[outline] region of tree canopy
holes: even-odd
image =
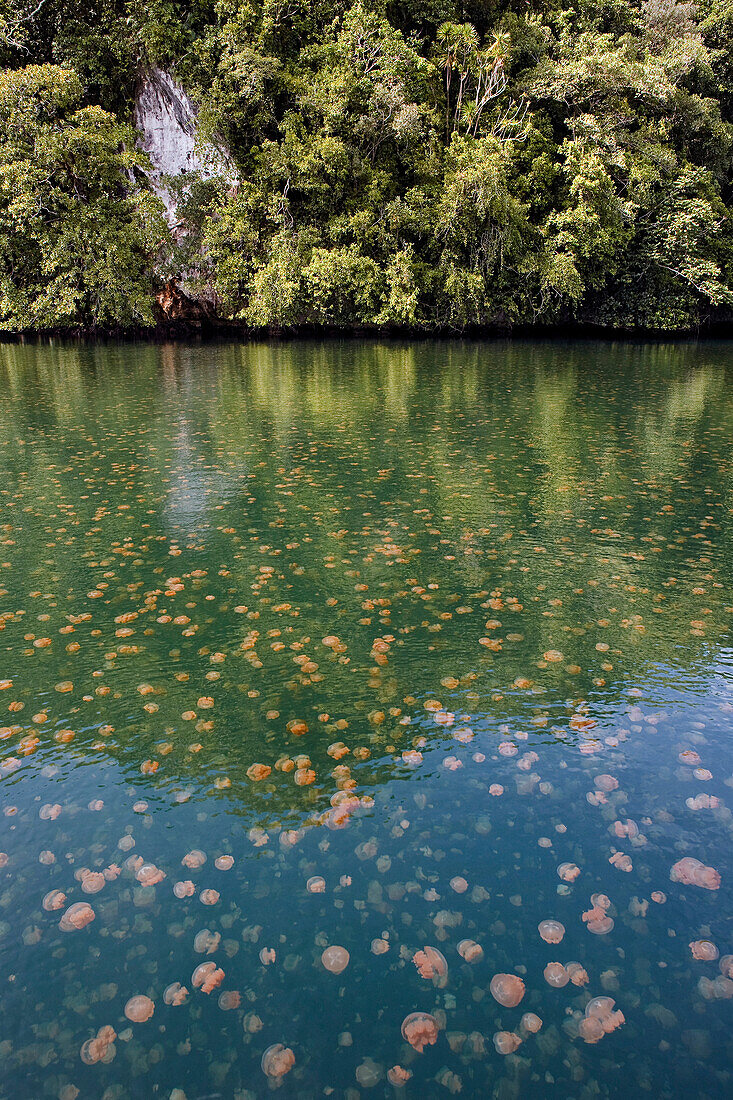
[[[156,293],[172,279],[213,305],[218,319],[255,327],[339,326],[409,326],[424,330],[540,324],[589,324],[628,329],[682,330],[733,317],[733,3],[729,0],[601,0],[488,0],[356,0],[88,0],[0,0],[0,328],[5,330],[146,325],[154,319]],[[188,176],[180,190],[177,232],[169,233],[131,126],[136,89],[153,65],[168,71],[187,91],[198,110],[200,136],[226,146],[238,180]]]

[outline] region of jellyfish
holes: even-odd
[[[171,1006],[178,1006],[185,1003],[189,991],[179,982],[174,982],[165,989],[163,996],[164,1004]]]
[[[81,929],[95,919],[95,914],[93,909],[88,903],[82,902],[78,902],[71,905],[62,916],[58,926],[65,932]]]
[[[544,941],[550,944],[556,944],[562,941],[565,934],[565,928],[561,922],[551,919],[546,919],[541,922],[538,927],[539,934]]]
[[[462,939],[457,946],[457,951],[466,962],[473,963],[480,961],[484,954],[483,949],[480,944],[470,939]]]
[[[693,941],[689,945],[693,959],[704,961],[716,961],[719,957],[719,951],[716,945],[708,940]]]
[[[154,1014],[154,1002],[148,997],[144,995],[136,995],[129,999],[125,1005],[124,1009],[124,1013],[127,1018],[133,1022],[140,1023],[147,1021]]]
[[[194,939],[194,950],[199,953],[213,954],[217,949],[219,945],[221,937],[218,932],[214,933],[206,927],[197,933]]]
[[[262,1056],[261,1067],[266,1076],[273,1078],[279,1078],[288,1073],[295,1063],[295,1057],[293,1052],[290,1048],[286,1048],[282,1043],[276,1043],[267,1048]]]
[[[495,1000],[503,1006],[509,1008],[516,1007],[524,997],[525,987],[523,980],[515,974],[497,973],[490,981],[490,991]]]
[[[565,882],[573,882],[580,874],[580,868],[575,864],[571,862],[563,862],[558,866],[557,871],[558,876]]]
[[[311,876],[306,883],[306,888],[309,893],[321,893],[325,892],[325,880],[320,876]]]
[[[521,1019],[520,1025],[523,1030],[529,1033],[538,1033],[542,1026],[542,1021],[540,1017],[533,1013],[529,1012],[524,1014]]]
[[[437,1042],[438,1032],[437,1020],[431,1015],[423,1012],[413,1012],[404,1019],[401,1028],[402,1036],[418,1053],[422,1053],[426,1045],[433,1045]]]
[[[440,980],[446,978],[448,971],[447,961],[440,951],[430,946],[426,946],[422,950],[418,950],[413,957],[413,961],[421,977],[430,980]]]
[[[218,1007],[224,1011],[230,1011],[238,1008],[241,1002],[241,996],[238,991],[223,991],[218,998]]]
[[[325,969],[334,974],[340,974],[346,967],[349,964],[350,958],[349,952],[343,947],[337,945],[333,945],[326,948],[321,955],[321,962]]]
[[[544,970],[544,977],[548,984],[556,988],[561,988],[568,984],[569,976],[564,965],[558,962],[549,962]]]
[[[686,885],[694,885],[711,891],[719,889],[721,881],[720,873],[714,868],[705,865],[698,859],[691,857],[685,857],[673,865],[670,872],[670,879],[675,882],[680,882]]]
[[[192,983],[195,988],[200,988],[202,992],[209,994],[222,983],[225,976],[224,971],[216,966],[214,962],[201,963],[192,973]]]
[[[216,868],[223,871],[231,869],[234,863],[234,858],[230,855],[223,855],[216,858],[215,863]]]
[[[204,852],[195,849],[182,857],[181,864],[190,869],[199,869],[206,861],[206,856]]]
[[[512,1053],[520,1046],[522,1041],[520,1037],[513,1032],[501,1031],[493,1035],[493,1040],[496,1051],[502,1055],[507,1055]]]
[[[173,892],[176,897],[180,899],[193,895],[195,891],[194,883],[190,880],[184,880],[176,883],[173,888]]]
[[[200,900],[203,904],[211,906],[216,904],[219,900],[220,896],[219,892],[213,889],[203,889],[199,896]]]
[[[397,1088],[403,1087],[412,1076],[412,1072],[403,1068],[396,1064],[387,1071],[387,1078],[390,1084]]]

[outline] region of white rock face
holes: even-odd
[[[196,171],[206,178],[222,176],[232,183],[236,181],[236,173],[231,159],[224,150],[197,141],[197,126],[196,109],[186,92],[164,71],[154,68],[149,73],[141,85],[135,101],[134,122],[140,133],[139,145],[150,157],[153,168],[150,181],[153,190],[165,204],[169,223],[173,226],[177,221],[175,199],[161,181],[163,176],[180,176]]]

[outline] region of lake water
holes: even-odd
[[[733,1095],[733,773],[732,540],[733,344],[303,343],[277,345],[0,347],[0,1096],[14,1100],[151,1098],[370,1097],[626,1098]]]

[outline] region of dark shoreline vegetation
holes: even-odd
[[[658,334],[717,330],[733,321],[733,7],[729,0],[642,0],[514,2],[279,0],[89,0],[0,0],[0,332],[181,334],[221,328],[225,333],[502,334],[512,331]],[[135,133],[141,89],[151,79],[193,105],[198,169],[162,177]]]

